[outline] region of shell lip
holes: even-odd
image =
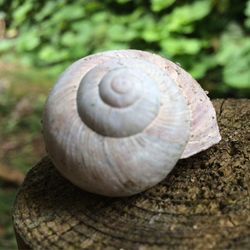
[[[197,144],[199,144],[199,148],[198,146],[196,150],[193,150],[195,149],[188,151],[184,150],[184,151],[180,159],[185,159],[190,157],[194,155],[204,151],[217,144],[221,141],[222,138],[219,132],[219,131],[218,129],[218,133],[208,145],[208,143],[203,146],[200,146],[200,142],[198,140]],[[189,145],[190,147],[192,146],[190,145]]]

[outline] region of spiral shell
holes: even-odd
[[[219,141],[220,137],[214,109],[206,94],[192,77],[177,65],[157,55],[137,50],[119,50],[100,53],[80,59],[69,67],[60,78],[49,95],[44,112],[44,137],[47,151],[55,165],[62,175],[81,188],[88,191],[109,196],[126,196],[136,194],[153,186],[165,178],[175,165],[179,158],[184,158],[206,149]]]

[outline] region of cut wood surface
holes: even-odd
[[[28,174],[17,196],[13,212],[14,225],[20,249],[83,249],[137,249],[141,250],[156,249],[250,249],[250,100],[245,99],[237,100],[232,99],[226,100],[213,100],[222,137],[221,143],[188,159],[181,160],[163,182],[141,194],[126,198],[108,198],[88,193],[81,190],[73,185],[59,174],[47,156],[41,160]]]

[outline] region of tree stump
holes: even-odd
[[[17,196],[13,213],[14,226],[20,250],[21,249],[137,249],[141,250],[156,249],[250,249],[250,116],[250,100],[232,100],[213,100],[222,136],[222,141],[215,146],[188,159],[180,160],[174,169],[164,181],[143,193],[127,198],[108,198],[84,192],[73,185],[59,174],[48,157],[41,160],[28,174]]]

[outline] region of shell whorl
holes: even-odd
[[[116,137],[125,137],[137,134],[144,130],[155,118],[159,114],[161,94],[159,88],[158,82],[169,80],[160,71],[155,65],[138,59],[128,59],[115,59],[98,65],[89,71],[82,79],[77,94],[77,106],[80,117],[87,126],[98,133],[105,136]]]

